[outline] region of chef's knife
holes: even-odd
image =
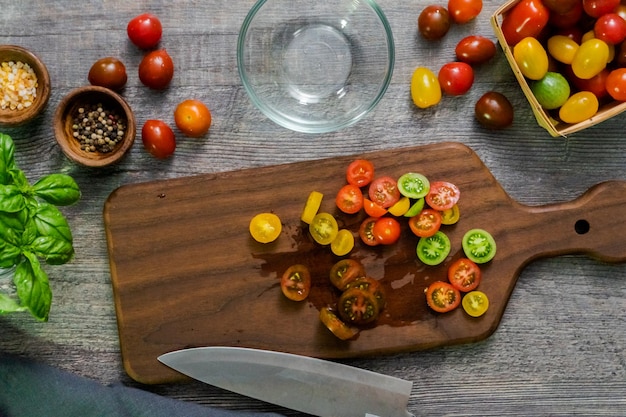
[[[360,416],[375,417],[408,417],[413,415],[406,411],[412,385],[409,381],[329,361],[293,354],[247,348],[229,347],[203,347],[180,350],[164,354],[158,357],[162,363],[188,376],[211,385],[294,410],[322,417],[356,417]]]

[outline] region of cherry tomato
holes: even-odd
[[[351,326],[349,326],[338,318],[337,315],[327,308],[322,308],[319,315],[321,322],[338,338],[342,340],[348,340],[354,337],[359,333],[359,329]]]
[[[377,301],[379,306],[379,311],[385,307],[386,301],[386,297],[385,293],[384,288],[379,281],[373,278],[366,276],[362,276],[350,282],[347,286],[346,290],[352,288],[357,288],[372,293]]]
[[[410,209],[411,203],[410,199],[406,196],[402,196],[398,202],[393,205],[394,206],[389,207],[388,212],[392,215],[397,217],[402,216]]]
[[[620,3],[620,0],[582,0],[583,7],[585,12],[591,17],[596,19],[605,14],[610,13],[616,10]]]
[[[582,2],[577,2],[571,9],[566,12],[562,13],[550,13],[548,25],[557,28],[563,29],[572,27],[578,24],[583,17],[584,13]]]
[[[361,224],[359,230],[359,235],[363,243],[369,246],[376,246],[380,244],[380,243],[376,238],[373,232],[373,228],[378,218],[372,217],[367,217]]]
[[[97,60],[91,67],[88,74],[88,81],[93,85],[100,86],[114,90],[119,90],[123,88],[127,81],[127,75],[125,66],[119,59],[112,57],[107,57]]]
[[[424,175],[417,173],[406,173],[401,175],[397,182],[400,193],[404,196],[414,199],[418,199],[426,196],[430,188],[430,182]]]
[[[448,11],[453,21],[458,24],[463,24],[468,22],[472,20],[478,16],[482,10],[483,4],[482,0],[448,0]]]
[[[382,217],[376,220],[372,228],[372,233],[375,239],[379,244],[386,245],[392,244],[398,241],[401,233],[401,228],[399,222],[395,218],[391,217]]]
[[[142,49],[149,49],[155,47],[161,39],[162,33],[162,25],[159,19],[152,14],[148,13],[139,15],[130,20],[127,26],[127,34],[132,43]]]
[[[339,190],[336,196],[335,202],[337,207],[343,212],[349,214],[354,214],[359,212],[363,207],[363,195],[361,190],[358,186],[351,184],[346,184]]]
[[[431,182],[431,186],[429,192],[425,198],[427,204],[434,210],[441,211],[451,208],[457,203],[460,197],[460,191],[458,187],[450,182],[442,181]]]
[[[139,79],[147,87],[155,89],[163,89],[168,86],[173,77],[174,69],[174,63],[165,49],[150,52],[144,56],[139,66]]]
[[[562,14],[566,13],[571,10],[578,5],[582,5],[581,0],[543,0],[544,5],[552,12],[555,14]]]
[[[318,213],[323,198],[323,194],[317,191],[312,191],[309,195],[306,202],[301,215],[301,219],[304,223],[309,224],[313,221],[314,216]]]
[[[174,153],[176,146],[176,142],[174,133],[170,127],[164,122],[160,120],[147,120],[143,126],[142,131],[142,141],[145,149],[155,157],[161,159],[165,159]]]
[[[575,54],[571,64],[573,73],[579,78],[586,79],[591,78],[599,73],[603,69],[605,68],[609,59],[610,51],[607,43],[597,38],[592,38],[583,42],[578,49]]]
[[[455,53],[458,60],[472,65],[481,64],[491,59],[496,53],[496,46],[493,41],[485,37],[477,35],[471,35],[461,39],[455,48]]]
[[[429,285],[425,291],[427,304],[430,308],[437,312],[442,313],[448,312],[453,310],[459,306],[461,302],[461,293],[449,283],[441,281],[436,281]]]
[[[559,73],[553,72],[547,72],[543,78],[530,84],[531,91],[541,106],[548,110],[559,108],[566,102],[570,95],[571,90],[568,82],[564,76]]]
[[[527,78],[533,80],[539,80],[547,73],[549,64],[547,52],[539,41],[533,37],[526,37],[520,41],[514,46],[513,51],[514,59],[523,75]]]
[[[462,239],[462,247],[467,258],[476,263],[480,263],[480,264],[488,262],[494,258],[496,254],[496,249],[497,249],[495,240],[490,233],[482,229],[472,229],[465,233]]]
[[[578,123],[588,119],[597,113],[599,106],[598,98],[593,93],[586,91],[581,91],[570,96],[570,98],[563,104],[559,110],[559,118],[566,123]]]
[[[255,241],[262,243],[269,243],[275,241],[279,236],[282,230],[282,225],[279,217],[273,213],[266,212],[264,213],[259,213],[252,218],[249,225],[249,231]]]
[[[357,288],[350,288],[342,293],[338,301],[338,311],[341,319],[348,323],[358,325],[362,325],[370,323],[374,321],[378,318],[380,311],[379,305],[373,293]]]
[[[401,195],[396,180],[388,176],[384,176],[374,179],[370,184],[368,192],[370,200],[384,208],[389,208],[399,200]]]
[[[615,13],[609,13],[599,17],[596,21],[594,27],[594,31],[595,37],[606,42],[606,43],[614,45],[621,43],[626,37],[626,21],[619,15]]]
[[[439,103],[442,96],[441,87],[437,77],[430,69],[423,67],[418,67],[413,73],[411,81],[411,94],[414,104],[418,107],[424,109],[435,105]]]
[[[484,292],[478,291],[471,291],[464,296],[462,301],[462,305],[465,312],[469,315],[473,317],[478,317],[482,315],[487,311],[489,306],[489,302],[488,298]]]
[[[514,115],[514,110],[512,105],[508,99],[502,93],[491,91],[486,93],[476,102],[475,109],[475,118],[484,126],[493,129],[502,129],[508,127],[513,123]]]
[[[351,282],[366,275],[364,265],[360,262],[353,259],[342,259],[334,264],[331,268],[330,273],[330,281],[335,287],[341,291],[344,291]]]
[[[329,245],[337,236],[339,229],[336,219],[330,214],[325,212],[322,212],[315,215],[309,226],[310,234],[317,243],[323,245]]]
[[[442,217],[439,211],[431,209],[423,209],[419,214],[409,219],[409,226],[411,231],[418,237],[428,237],[434,235],[439,230],[442,223]]]
[[[281,278],[281,292],[289,299],[295,301],[302,301],[306,299],[310,293],[311,283],[311,275],[308,268],[304,265],[300,264],[296,264],[289,267],[283,274]]]
[[[418,23],[418,29],[420,33],[425,39],[432,40],[441,39],[449,30],[451,26],[449,12],[445,7],[437,5],[429,5],[423,9],[418,18],[417,25]]]
[[[346,179],[349,184],[355,185],[359,187],[363,187],[369,184],[373,180],[375,171],[373,163],[371,161],[362,159],[358,159],[350,163],[346,171]]]
[[[619,68],[610,72],[607,78],[606,83],[606,88],[609,94],[614,100],[619,101],[626,101],[626,68]]]
[[[469,64],[462,62],[451,62],[443,65],[438,74],[438,80],[443,91],[447,94],[453,96],[463,95],[470,89],[474,81],[474,73],[472,68]]]
[[[451,244],[447,235],[440,231],[438,231],[433,235],[428,237],[420,238],[416,250],[417,255],[419,260],[423,262],[424,264],[432,266],[442,263],[448,255],[451,249]]]
[[[352,232],[346,229],[340,229],[337,235],[334,240],[330,243],[332,253],[338,256],[344,256],[351,252],[354,247],[355,241]]]
[[[365,211],[368,216],[376,218],[381,217],[387,213],[387,209],[372,201],[367,198],[364,198],[364,203],[363,201],[364,209]]]
[[[175,123],[179,130],[189,137],[199,137],[204,135],[208,132],[211,125],[212,118],[210,110],[201,101],[193,99],[187,99],[178,104],[174,112],[174,117]]]
[[[610,71],[605,68],[592,78],[586,79],[577,78],[570,66],[565,67],[564,72],[568,80],[580,91],[588,91],[594,94],[599,100],[609,95],[606,89],[606,80]]]
[[[425,205],[425,199],[423,198],[419,198],[413,203],[409,209],[404,215],[406,217],[410,218],[415,216],[420,213],[423,209]]]
[[[460,258],[451,265],[448,269],[448,279],[452,286],[462,292],[468,292],[477,288],[481,281],[482,273],[477,264],[466,258]]]
[[[460,218],[460,210],[457,203],[453,207],[442,211],[441,213],[442,223],[444,225],[450,225],[454,224],[458,222]]]
[[[515,45],[521,40],[526,37],[533,37],[537,38],[542,31],[547,25],[550,13],[548,9],[543,4],[541,0],[523,0],[518,3],[504,16],[501,27],[505,39],[509,45]]]
[[[571,38],[564,35],[554,35],[549,38],[547,42],[547,46],[549,54],[555,59],[560,62],[567,64],[571,64],[576,53],[579,47],[578,43]]]

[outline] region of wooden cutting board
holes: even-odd
[[[122,186],[113,192],[104,205],[104,219],[122,354],[127,373],[138,382],[150,384],[178,381],[184,378],[156,360],[160,354],[181,348],[222,345],[270,349],[330,359],[394,353],[481,340],[496,330],[521,269],[535,258],[580,252],[609,263],[626,261],[624,204],[626,200],[626,182],[600,183],[575,201],[538,207],[523,206],[512,200],[472,150],[459,143],[442,143],[406,149],[387,150],[373,153]],[[345,182],[345,168],[356,157],[371,159],[379,175],[398,176],[407,172],[421,172],[431,180],[453,181],[461,190],[459,223],[442,228],[453,244],[449,258],[440,266],[426,267],[418,261],[415,251],[417,241],[404,222],[402,241],[392,246],[370,248],[358,242],[350,257],[361,260],[368,274],[382,282],[387,292],[388,304],[376,326],[365,330],[353,341],[339,341],[318,320],[318,310],[338,297],[328,281],[328,271],[337,259],[328,248],[313,243],[299,218],[309,192],[316,190],[326,195],[320,210],[334,213],[340,224],[356,233],[363,215],[343,215],[334,207],[334,195]],[[472,318],[459,309],[447,314],[436,314],[427,307],[423,291],[431,281],[446,279],[446,268],[462,254],[461,237],[470,228],[482,228],[490,232],[497,242],[497,257],[483,267],[483,279],[479,288],[489,296],[490,308],[482,318]],[[284,270],[294,262],[309,265],[313,275],[313,288],[308,301],[297,303],[283,298],[278,281]],[[247,229],[253,215],[267,210],[278,214],[283,223],[283,232],[275,243],[263,245],[252,240]]]

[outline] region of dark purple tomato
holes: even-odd
[[[432,40],[437,40],[442,38],[449,31],[451,24],[449,13],[445,7],[437,5],[430,5],[423,9],[418,18],[418,30],[425,39]]]
[[[471,35],[462,39],[457,45],[455,49],[456,56],[458,60],[471,65],[480,64],[490,60],[496,53],[496,46],[493,41],[485,37],[477,35]]]
[[[502,129],[508,127],[513,123],[514,113],[513,107],[509,100],[501,93],[493,91],[489,91],[482,96],[476,103],[475,108],[475,116],[479,123],[486,127],[493,129]]]
[[[88,74],[88,80],[92,85],[104,87],[114,90],[119,90],[124,87],[127,81],[127,74],[124,64],[116,58],[112,57],[107,57],[97,60],[91,67]]]
[[[568,12],[578,5],[582,3],[581,0],[543,0],[544,5],[552,12],[558,14],[563,14]]]

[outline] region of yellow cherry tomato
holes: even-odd
[[[333,253],[338,256],[343,256],[348,254],[354,247],[354,236],[348,229],[342,229],[338,231],[337,235],[330,245]]]
[[[423,67],[418,67],[413,73],[411,81],[411,94],[414,104],[418,107],[424,109],[435,105],[440,102],[442,95],[441,87],[437,76],[430,69]]]
[[[462,300],[462,306],[467,314],[473,317],[478,317],[482,315],[487,311],[489,306],[489,302],[488,298],[486,294],[480,291],[471,291],[464,296]]]
[[[564,35],[554,35],[548,39],[547,44],[548,51],[551,56],[559,62],[567,64],[571,64],[573,60],[575,54],[579,47],[578,43],[569,37]]]
[[[581,91],[570,96],[568,100],[563,104],[559,110],[559,116],[562,121],[566,123],[578,123],[590,118],[598,112],[599,104],[597,97],[593,93],[585,91]]]
[[[338,224],[335,218],[330,214],[325,212],[321,212],[316,214],[309,226],[309,230],[311,235],[316,242],[322,245],[328,245],[336,238],[339,231]]]
[[[301,220],[306,224],[310,224],[320,208],[323,197],[322,193],[316,191],[312,191],[308,197],[301,216]]]
[[[252,218],[249,225],[249,229],[250,233],[255,240],[261,243],[269,243],[277,239],[282,230],[282,225],[278,216],[272,213],[267,212],[265,213],[259,213]]]
[[[441,212],[442,222],[442,224],[447,225],[451,225],[457,223],[460,218],[460,212],[459,208],[457,204],[454,205],[454,206]]]
[[[610,52],[607,43],[601,40],[593,38],[582,43],[576,52],[571,63],[572,70],[577,77],[583,79],[590,79],[602,71],[606,66],[609,59]]]
[[[547,73],[549,64],[547,52],[539,41],[532,37],[526,37],[517,43],[513,49],[513,53],[515,60],[523,75],[527,78],[533,80],[539,80]]]
[[[400,200],[389,208],[388,211],[391,214],[395,216],[403,216],[409,209],[411,205],[411,202],[409,198],[404,196],[405,197],[400,198]]]

